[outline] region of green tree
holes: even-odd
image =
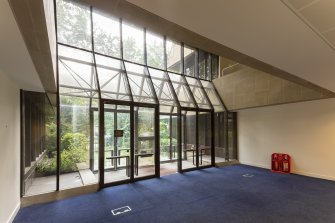
[[[61,144],[63,148],[67,148],[61,151],[61,164],[60,168],[62,173],[72,172],[77,170],[77,164],[88,161],[88,141],[85,135],[80,133],[66,133],[61,139]],[[37,165],[37,175],[41,176],[54,175],[56,172],[56,158],[50,158],[49,156],[45,156]],[[55,150],[51,156],[56,157],[56,151]]]
[[[80,6],[72,2],[69,2],[65,0],[57,0],[57,31],[58,41],[71,45],[82,48],[87,49],[91,49],[92,47],[91,41],[90,16],[90,12],[89,7]]]

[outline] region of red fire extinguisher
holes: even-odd
[[[275,154],[273,158],[273,164],[274,166],[273,167],[275,171],[278,171],[279,165],[277,157],[277,154]]]
[[[283,165],[283,172],[289,172],[289,166],[288,155],[286,155],[284,156]]]

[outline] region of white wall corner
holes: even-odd
[[[17,214],[20,209],[21,202],[19,202],[16,206],[15,208],[10,215],[8,220],[7,223],[12,223],[14,220]]]

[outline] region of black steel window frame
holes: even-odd
[[[164,43],[164,61],[165,69],[162,69],[148,65],[146,51],[147,51],[146,40],[146,34],[147,30],[143,27],[144,33],[144,55],[145,63],[143,64],[123,59],[122,19],[120,17],[120,30],[121,58],[105,55],[94,51],[94,38],[92,17],[93,9],[90,5],[92,50],[84,49],[64,43],[58,41],[57,34],[57,19],[56,0],[54,0],[55,26],[56,36],[56,56],[58,61],[58,46],[60,45],[87,52],[92,53],[95,72],[97,82],[99,81],[98,74],[96,67],[96,61],[95,56],[98,55],[122,61],[124,67],[125,62],[142,66],[146,68],[149,74],[149,78],[152,79],[148,68],[151,68],[165,72],[166,74],[170,73],[183,76],[182,77],[190,91],[190,87],[184,76],[184,43],[180,42],[181,48],[181,72],[172,72],[167,70],[167,58],[166,45],[167,37],[163,35]],[[100,177],[99,181],[100,187],[111,186],[108,184],[104,185],[104,178],[103,174],[104,164],[103,160],[104,154],[102,155],[103,141],[104,123],[103,109],[105,104],[126,105],[131,107],[130,113],[134,112],[134,106],[143,107],[151,107],[155,108],[155,139],[155,175],[150,177],[159,177],[159,169],[160,165],[159,158],[159,107],[157,95],[154,95],[156,104],[134,102],[130,91],[130,96],[132,100],[130,102],[108,99],[103,99],[101,96],[100,84],[98,83],[99,103],[98,107],[99,111],[99,165]],[[181,155],[181,113],[183,110],[196,111],[196,116],[200,112],[211,112],[212,143],[211,142],[212,160],[210,167],[215,165],[214,126],[214,112],[213,105],[210,104],[211,109],[203,109],[199,108],[192,94],[190,95],[195,104],[196,108],[182,107],[180,104],[171,82],[169,75],[167,75],[169,84],[172,90],[173,96],[177,105],[177,121],[178,135],[177,139],[178,151],[178,172],[184,172],[187,170],[182,170]],[[59,72],[58,63],[57,61],[56,66],[57,79],[56,77],[57,87],[57,170],[56,191],[60,190],[59,184],[60,176],[60,95],[59,90],[60,86],[59,81]],[[199,74],[199,65],[198,52],[197,55],[196,74],[194,78],[201,80],[210,81],[210,79],[202,79],[196,76]],[[199,166],[198,153],[197,155],[197,167],[192,169],[199,169],[209,167],[207,166]],[[131,128],[134,129],[134,124],[133,115],[131,115]],[[134,179],[132,172],[130,182],[143,179],[141,178]],[[134,163],[131,159],[131,171],[133,171]],[[151,79],[151,83],[152,92],[155,94]],[[205,97],[210,101],[206,92],[204,90]],[[133,151],[134,149],[133,140],[131,140],[132,145],[131,146]],[[130,90],[131,88],[127,77],[127,83]],[[199,52],[199,49],[191,46],[189,46],[195,49]],[[203,91],[204,89],[200,81],[199,82]],[[225,106],[221,100],[223,108]],[[117,184],[125,182],[119,181]],[[198,125],[197,127],[197,136],[198,134]],[[186,171],[192,170],[191,168]]]

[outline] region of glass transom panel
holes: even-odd
[[[151,81],[147,71],[147,68],[143,66],[126,62],[125,61],[125,66],[129,82],[130,87],[132,92],[134,102],[138,102],[155,104],[156,103],[156,99],[154,90],[153,90]]]
[[[201,84],[202,84],[208,97],[211,102],[211,103],[214,108],[215,112],[220,112],[225,110],[223,105],[222,105],[221,101],[214,88],[213,84],[209,81],[201,80]]]
[[[153,84],[159,103],[159,104],[164,105],[177,106],[176,100],[174,97],[173,91],[172,87],[169,82],[169,79],[166,72],[160,70],[154,69],[149,68],[149,71]]]
[[[169,76],[171,80],[172,84],[178,98],[179,102],[182,107],[186,107],[195,108],[196,106],[194,101],[193,100],[191,95],[192,93],[189,89],[186,82],[184,78],[186,78],[184,76],[171,73],[169,73]]]
[[[59,55],[58,59],[59,69],[59,80],[60,94],[64,95],[73,96],[89,97],[90,98],[94,97],[98,97],[97,93],[98,89],[92,53],[60,45],[58,52]]]
[[[97,72],[100,86],[101,96],[102,98],[109,99],[118,100],[131,101],[131,96],[127,81],[127,77],[123,66],[123,62],[120,60],[110,58],[104,56],[96,55]]]
[[[195,101],[196,101],[199,108],[210,109],[211,109],[211,105],[209,101],[207,100],[206,95],[206,94],[202,88],[201,83],[197,79],[189,77],[186,77],[186,79],[193,94]]]

